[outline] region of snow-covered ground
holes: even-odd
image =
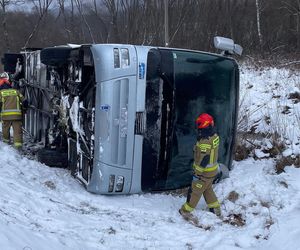
[[[251,158],[235,163],[229,178],[223,180],[214,187],[222,205],[222,209],[225,220],[231,215],[236,217],[237,226],[224,222],[207,211],[203,199],[194,212],[205,226],[210,226],[208,231],[189,224],[179,216],[178,210],[185,200],[184,196],[168,194],[149,194],[118,196],[96,195],[89,193],[64,169],[49,168],[37,162],[20,156],[12,147],[0,142],[0,250],[38,250],[51,249],[66,250],[123,249],[194,249],[213,250],[250,249],[273,250],[295,250],[300,248],[300,168],[289,166],[285,168],[285,172],[279,175],[275,173],[273,159],[264,158],[257,160]],[[269,69],[261,72],[242,66],[241,79],[241,99],[241,109],[243,113],[243,106],[249,109],[247,123],[243,124],[245,131],[255,125],[257,132],[265,133],[276,129],[269,125],[281,120],[289,122],[283,124],[290,132],[283,135],[284,140],[288,141],[286,155],[299,154],[299,120],[297,116],[300,105],[287,98],[289,93],[299,91],[300,83],[299,76],[288,73],[284,70]],[[271,123],[263,126],[256,121],[263,120],[265,116],[269,116]],[[290,113],[280,112],[282,105],[291,106]],[[272,98],[277,92],[281,97]]]
[[[293,71],[286,69],[266,68],[262,70],[254,70],[246,66],[241,67],[240,100],[240,109],[239,130],[246,131],[255,130],[256,133],[260,133],[266,137],[274,138],[275,133],[279,135],[286,146],[287,150],[284,154],[288,155],[292,154],[296,155],[300,154],[299,146],[300,138],[300,72]],[[264,144],[269,144],[265,139]]]

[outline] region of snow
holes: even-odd
[[[71,106],[69,115],[72,123],[72,127],[75,132],[78,133],[83,133],[83,132],[80,127],[78,116],[79,110],[79,100],[78,96],[76,96],[73,101],[72,106]]]
[[[300,232],[299,224],[300,220],[300,169],[288,166],[285,173],[278,175],[274,173],[274,161],[266,159],[256,161],[250,158],[241,162],[235,162],[234,170],[230,174],[230,178],[225,179],[215,186],[215,190],[222,204],[222,209],[224,216],[234,213],[241,214],[246,223],[243,227],[233,226],[222,222],[214,215],[205,210],[205,205],[202,199],[195,212],[203,224],[211,226],[211,230],[205,231],[186,223],[179,215],[177,211],[185,200],[183,196],[167,194],[148,194],[121,196],[102,196],[89,193],[64,169],[50,168],[35,161],[20,156],[10,146],[0,143],[0,150],[1,170],[0,181],[1,192],[0,199],[0,240],[2,249],[64,249],[122,249],[125,245],[127,249],[190,249],[220,249],[296,249],[300,247],[298,239]],[[233,191],[237,192],[239,197],[235,202],[228,200],[228,195]]]
[[[79,141],[80,136],[82,140],[85,141],[82,136],[83,134],[84,136],[84,132],[81,128],[80,125],[79,108],[83,106],[82,102],[79,103],[79,99],[78,96],[76,96],[73,101],[72,105],[69,112],[69,116],[71,121],[74,132],[76,132],[76,136],[77,138],[76,143],[77,153],[81,152],[80,144]]]
[[[241,70],[241,86],[240,97],[241,101],[240,108],[240,127],[245,131],[250,130],[254,125],[256,128],[256,132],[268,134],[277,132],[284,138],[294,142],[294,141],[298,142],[300,137],[300,128],[299,123],[300,119],[300,102],[292,98],[289,98],[289,94],[294,93],[300,93],[300,72],[294,72],[286,69],[266,68],[262,70],[253,70],[252,68],[242,67]]]
[[[194,227],[180,217],[178,210],[185,201],[184,195],[161,193],[151,193],[135,195],[113,196],[97,195],[87,192],[81,184],[71,176],[68,170],[48,167],[38,162],[21,156],[10,146],[0,142],[0,249],[9,250],[47,250],[60,249],[65,250],[132,249],[182,249],[225,250],[243,249],[250,250],[292,250],[300,249],[300,169],[293,166],[287,166],[282,174],[275,174],[275,161],[262,152],[264,148],[272,148],[272,143],[268,138],[261,141],[261,148],[255,151],[256,159],[250,157],[243,161],[235,162],[230,177],[215,185],[215,190],[222,205],[222,211],[225,219],[234,214],[240,216],[245,225],[237,226],[223,222],[213,214],[207,211],[204,200],[200,201],[194,213],[204,225],[210,226],[209,230]],[[275,130],[281,131],[287,147],[284,152],[286,156],[299,154],[299,122],[295,114],[300,114],[298,104],[287,98],[288,94],[297,90],[300,84],[299,76],[285,70],[267,69],[263,71],[257,71],[243,66],[241,74],[241,97],[244,93],[245,99],[241,98],[241,110],[247,114],[247,122],[241,123],[246,131],[255,125],[257,132],[264,133]],[[291,113],[285,114],[279,111],[283,104],[292,106]],[[266,115],[270,116],[270,123],[256,122]],[[282,98],[271,98],[275,94],[280,94]],[[282,120],[288,123],[275,123]]]
[[[268,157],[271,155],[269,153],[265,153],[259,149],[255,149],[255,153],[256,157],[261,158]]]

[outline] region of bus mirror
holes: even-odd
[[[233,52],[238,55],[241,56],[243,51],[243,48],[238,44],[234,44],[234,47]]]
[[[243,50],[243,48],[239,45],[234,43],[234,42],[232,39],[223,37],[216,36],[215,38],[214,36],[214,46],[218,49],[223,50],[223,54],[236,54],[241,55]]]

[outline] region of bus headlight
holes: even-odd
[[[117,192],[121,192],[123,191],[124,181],[124,177],[122,176],[117,176],[116,182],[116,186],[115,191]]]
[[[129,50],[126,48],[123,49],[122,47],[121,52],[121,66],[122,68],[127,67],[130,65],[129,56]]]

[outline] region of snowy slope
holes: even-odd
[[[15,150],[1,143],[0,185],[1,189],[0,216],[1,223],[0,234],[1,249],[99,249],[236,249],[296,249],[300,247],[299,237],[300,233],[299,223],[300,219],[300,170],[290,166],[286,172],[280,175],[274,174],[272,160],[255,161],[250,159],[237,163],[229,179],[224,180],[216,186],[216,191],[222,203],[223,212],[225,216],[233,213],[242,215],[246,222],[245,226],[239,227],[223,223],[212,214],[204,210],[205,206],[203,200],[195,212],[199,217],[201,222],[212,227],[208,232],[188,224],[178,216],[177,210],[186,199],[182,197],[162,194],[152,194],[121,196],[106,196],[94,195],[86,192],[80,184],[70,176],[67,170],[50,168],[31,160],[19,156]],[[227,200],[230,191],[236,191],[240,197],[234,202]]]
[[[241,67],[240,98],[240,119],[239,128],[244,131],[248,131],[252,128],[255,128],[256,133],[263,133],[267,135],[277,132],[289,144],[294,144],[299,143],[300,135],[300,71],[297,72],[286,69],[267,68],[260,70],[254,70],[245,66]],[[300,154],[299,147],[291,145],[295,154]]]
[[[60,249],[64,250],[123,249],[197,249],[222,250],[231,249],[292,250],[300,249],[300,169],[292,166],[286,168],[284,173],[277,175],[274,170],[274,161],[270,159],[255,160],[251,158],[234,163],[234,168],[230,173],[230,178],[223,180],[214,187],[222,204],[222,208],[225,219],[234,214],[242,225],[238,226],[223,222],[214,215],[206,211],[203,199],[194,212],[203,224],[210,226],[209,230],[197,228],[187,223],[178,215],[178,210],[185,200],[183,196],[167,194],[148,194],[121,196],[107,196],[88,193],[81,184],[71,177],[69,171],[62,169],[50,168],[37,162],[20,156],[12,147],[0,142],[0,250],[46,250]],[[269,86],[281,81],[279,75],[275,76],[264,74],[246,68],[242,71],[241,93],[247,90],[249,99],[268,103],[259,110],[261,115],[273,111],[268,107],[272,100],[267,101],[263,96],[264,91],[254,89],[257,85],[263,87],[264,82],[269,79],[268,92]],[[295,133],[291,138],[292,154],[300,148],[296,144],[300,134],[296,128]],[[256,123],[254,118],[259,118],[259,113],[254,112],[249,121],[249,127]],[[294,76],[291,82],[286,78],[288,89],[293,83],[298,88]],[[248,83],[256,86],[249,89],[244,88]],[[255,110],[255,101],[249,108]],[[289,91],[282,87],[285,92],[285,97]],[[298,107],[296,103],[293,108]]]

